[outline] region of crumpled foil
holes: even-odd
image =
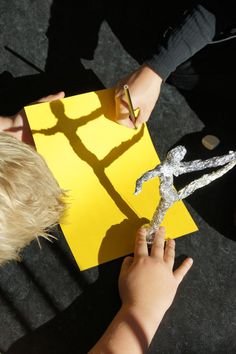
[[[213,157],[206,160],[195,160],[187,162],[182,162],[183,159],[187,151],[185,147],[180,145],[174,148],[168,152],[165,160],[153,169],[146,172],[137,180],[134,194],[137,195],[142,189],[142,185],[145,181],[159,176],[160,182],[159,188],[160,194],[160,201],[149,224],[146,225],[147,231],[147,243],[151,244],[156,231],[161,224],[168,209],[177,201],[184,199],[194,192],[194,191],[207,185],[216,179],[222,176],[236,165],[236,152],[231,151],[226,155]],[[190,172],[202,170],[209,168],[219,167],[220,166],[225,166],[217,170],[206,174],[201,177],[194,180],[178,191],[174,188],[173,181],[174,177]]]

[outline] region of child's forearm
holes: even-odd
[[[160,318],[150,318],[150,314],[146,314],[138,309],[122,306],[117,314],[103,335],[94,347],[90,350],[88,354],[118,354],[122,353],[131,354],[143,354],[147,349],[164,315],[160,313]]]

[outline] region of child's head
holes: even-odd
[[[44,236],[49,230],[49,228],[57,223],[62,215],[65,208],[65,204],[63,200],[64,194],[53,176],[43,158],[31,147],[19,141],[15,138],[5,133],[0,132],[0,264],[13,259],[18,259],[20,250],[38,236]]]

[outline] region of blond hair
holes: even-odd
[[[19,255],[22,248],[39,236],[47,237],[51,227],[58,223],[65,209],[65,204],[64,200],[65,194],[58,184],[48,167],[44,159],[30,146],[5,133],[0,132],[0,264],[13,259],[20,259]]]

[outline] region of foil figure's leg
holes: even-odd
[[[236,165],[236,161],[231,161],[233,162],[230,162],[226,165],[218,170],[208,174],[205,174],[201,177],[193,181],[183,188],[178,192],[179,198],[181,200],[187,197],[191,194],[196,190],[205,186],[209,184],[216,179],[222,176]]]
[[[147,231],[147,233],[146,240],[148,244],[152,244],[157,229],[158,229],[162,222],[167,211],[173,203],[165,201],[166,200],[161,199],[159,204],[154,214],[152,219],[148,225],[146,225]]]

